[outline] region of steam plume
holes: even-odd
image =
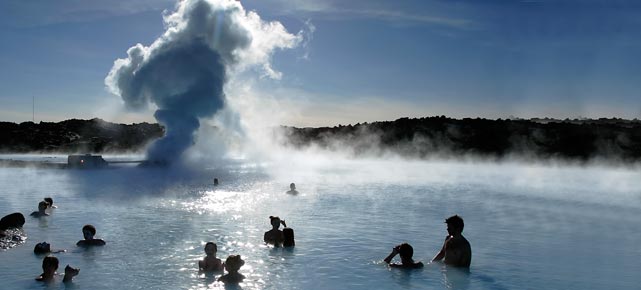
[[[165,126],[166,136],[152,144],[147,153],[149,160],[156,161],[172,162],[181,156],[183,152],[195,142],[194,135],[200,124],[201,119],[211,117],[225,106],[225,83],[235,73],[253,66],[262,69],[264,77],[279,78],[281,74],[271,68],[270,59],[274,49],[292,48],[301,42],[301,35],[290,34],[279,22],[264,22],[256,12],[245,12],[239,1],[229,0],[185,0],[177,2],[175,12],[164,14],[165,32],[148,47],[139,43],[127,50],[127,58],[117,59],[105,80],[106,87],[113,93],[121,97],[128,109],[142,109],[152,104],[158,107],[154,115],[158,122]]]

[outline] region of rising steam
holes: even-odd
[[[127,50],[128,58],[117,59],[105,80],[107,88],[113,93],[121,97],[128,109],[141,109],[151,105],[157,107],[154,116],[159,123],[165,126],[165,136],[152,144],[147,153],[149,161],[172,162],[179,158],[185,150],[195,143],[194,135],[200,124],[201,119],[212,117],[225,106],[225,84],[235,73],[251,67],[256,67],[262,70],[264,76],[280,79],[280,73],[271,68],[270,59],[275,49],[292,48],[301,42],[301,35],[290,34],[279,22],[264,22],[256,12],[245,12],[239,1],[229,0],[185,0],[177,2],[175,12],[165,14],[164,19],[166,31],[148,47],[139,43]]]

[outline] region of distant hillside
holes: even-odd
[[[130,125],[110,123],[100,119],[82,120],[72,119],[56,123],[50,122],[35,123],[31,122],[24,122],[19,124],[7,122],[0,122],[0,153],[17,153],[40,152],[54,153],[59,152],[72,153],[76,152],[82,153],[129,152],[141,150],[147,143],[164,135],[164,129],[158,124],[139,123]]]
[[[528,158],[555,158],[582,161],[598,158],[616,161],[636,162],[641,160],[641,121],[618,119],[573,119],[559,120],[546,118],[526,120],[522,119],[492,120],[476,118],[454,119],[441,116],[414,119],[404,118],[393,121],[377,122],[343,126],[312,128],[280,127],[279,131],[284,132],[283,145],[295,148],[304,148],[314,146],[329,150],[346,151],[356,156],[379,156],[390,153],[412,158],[477,156],[495,158],[515,157]],[[146,144],[164,135],[164,128],[157,124],[142,123],[129,125],[110,123],[100,119],[84,120],[73,119],[56,123],[44,122],[37,123],[29,122],[19,123],[0,122],[0,153],[25,153],[34,152],[57,153],[122,153],[142,150]]]
[[[334,150],[346,150],[356,155],[380,155],[392,152],[406,157],[423,158],[434,156],[445,156],[458,157],[466,155],[501,158],[515,156],[525,158],[557,158],[582,161],[597,158],[621,161],[641,161],[641,120],[607,119],[589,120],[591,119],[557,120],[548,118],[527,120],[519,119],[502,120],[474,119],[453,119],[442,116],[415,119],[403,118],[394,121],[378,122],[334,127],[310,128],[283,127],[285,133],[284,144],[298,148],[313,146]]]

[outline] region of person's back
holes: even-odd
[[[43,259],[42,264],[43,273],[36,278],[37,281],[41,281],[46,282],[52,281],[54,278],[55,272],[58,268],[58,266],[59,262],[57,258],[53,256],[48,256]]]
[[[283,234],[283,247],[294,247],[295,245],[295,240],[293,228],[285,227],[282,232]]]
[[[471,248],[470,244],[464,236],[459,235],[457,236],[451,237],[447,240],[445,248],[445,252],[444,263],[448,265],[459,267],[470,267],[471,261]]]
[[[225,269],[229,272],[226,274],[221,276],[218,280],[224,283],[234,284],[242,282],[245,276],[239,273],[239,269],[246,263],[242,259],[240,255],[229,255],[224,264]]]

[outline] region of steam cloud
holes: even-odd
[[[127,58],[117,59],[105,80],[106,87],[113,93],[121,97],[128,109],[142,109],[152,104],[158,108],[153,115],[159,123],[165,126],[166,134],[163,138],[158,140],[148,149],[147,156],[150,161],[172,162],[179,158],[185,150],[195,143],[195,132],[199,128],[201,119],[212,117],[225,106],[225,83],[236,73],[251,67],[258,67],[266,77],[280,78],[280,73],[271,68],[270,60],[274,50],[294,47],[302,41],[302,36],[290,34],[279,22],[264,22],[256,12],[245,12],[239,1],[229,0],[185,0],[177,2],[175,12],[164,14],[165,32],[148,47],[139,43],[127,50]]]

